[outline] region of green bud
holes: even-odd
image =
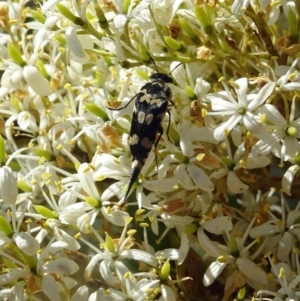
[[[137,48],[137,49],[141,56],[143,61],[145,62],[149,62],[150,61],[150,57],[148,53],[148,48],[145,48],[147,47],[143,44],[139,44]]]
[[[101,71],[97,70],[96,73],[96,78],[99,88],[102,88],[103,86],[103,73]]]
[[[21,112],[20,102],[19,98],[18,98],[13,95],[12,95],[10,99],[10,101],[12,105],[17,112]]]
[[[232,55],[236,54],[235,53],[233,49],[228,43],[226,39],[224,34],[219,34],[218,36],[218,40],[222,50],[226,53]]]
[[[85,200],[85,202],[91,206],[95,207],[96,208],[100,208],[102,207],[102,203],[98,200],[92,197],[86,197]]]
[[[300,152],[298,152],[295,157],[295,163],[298,165],[300,165]]]
[[[239,289],[237,297],[237,301],[241,301],[245,299],[246,289],[244,286],[243,288]]]
[[[169,261],[166,261],[163,265],[161,269],[159,277],[160,281],[164,283],[165,282],[166,282],[169,276],[170,272],[170,265]]]
[[[88,111],[95,115],[99,117],[104,121],[108,121],[109,119],[106,113],[107,112],[104,112],[101,108],[96,105],[92,103],[85,103],[85,107],[86,107]]]
[[[84,21],[80,18],[74,15],[67,7],[62,4],[59,3],[56,5],[61,14],[65,17],[71,21],[75,24],[81,26],[85,25],[84,24]]]
[[[41,205],[35,205],[33,206],[37,213],[43,216],[48,219],[50,218],[54,219],[58,219],[57,216],[54,215],[51,210]]]
[[[296,127],[292,126],[289,126],[286,130],[286,134],[289,136],[294,137],[296,136],[298,132]]]
[[[46,18],[40,11],[34,10],[32,10],[30,11],[33,18],[37,21],[43,24],[45,24]]]
[[[22,190],[24,192],[32,192],[32,187],[27,185],[28,184],[24,181],[22,180],[17,182],[18,189]]]
[[[187,95],[190,99],[194,100],[196,95],[195,95],[194,91],[191,86],[186,86],[185,89]]]
[[[81,164],[80,162],[76,161],[74,164],[76,170],[77,172]]]
[[[55,160],[55,156],[54,156],[50,153],[41,149],[34,149],[34,153],[38,156],[42,158],[42,157],[46,159],[48,161],[53,161]]]
[[[181,51],[182,49],[182,44],[174,39],[170,37],[166,36],[164,38],[165,43],[171,48],[176,51]]]
[[[115,148],[111,150],[111,155],[117,158],[121,156],[122,155],[124,155],[124,151],[120,149]]]
[[[29,268],[34,271],[36,269],[37,263],[35,255],[30,256],[26,254],[23,251],[22,253],[24,254],[22,254],[25,260],[26,264],[28,264]]]
[[[110,66],[114,66],[114,64],[111,60],[111,57],[107,56],[104,55],[103,58],[109,67]]]
[[[189,162],[189,158],[184,155],[180,152],[175,152],[174,155],[176,159],[184,164],[188,164]]]
[[[233,237],[231,237],[229,241],[229,247],[231,251],[231,255],[235,257],[238,257],[239,255],[239,253],[237,243],[235,238]]]
[[[0,214],[0,231],[4,232],[4,234],[8,237],[13,237],[11,236],[15,233],[14,232],[7,220],[2,216]]]
[[[4,163],[5,161],[5,155],[6,157],[5,149],[5,145],[4,140],[1,134],[0,137],[0,164]]]
[[[195,5],[194,8],[195,13],[197,18],[206,34],[210,35],[213,31],[213,27],[212,25],[210,16],[207,14],[207,10],[205,8],[204,4],[201,6],[199,6]]]
[[[224,156],[220,156],[221,159],[223,163],[228,169],[233,170],[233,169],[235,165],[228,157]]]
[[[13,44],[12,43],[8,43],[7,49],[10,56],[15,63],[22,67],[26,66],[26,62],[22,59],[22,55],[18,48]]]
[[[36,63],[36,66],[39,71],[42,75],[43,77],[50,81],[51,79],[51,78],[47,72],[44,64],[42,60],[38,59]]]
[[[179,22],[181,26],[181,27],[188,37],[192,40],[196,39],[197,37],[194,32],[192,28],[189,24],[184,18],[180,17],[179,18]]]
[[[131,3],[131,0],[124,0],[123,5],[123,14],[127,15],[128,14],[128,10]]]
[[[298,24],[297,17],[295,13],[292,9],[289,9],[288,15],[288,19],[290,31],[290,36],[292,40],[292,43],[297,43],[298,39],[299,32],[298,31]]]
[[[192,224],[185,226],[183,230],[183,233],[187,234],[191,234],[195,232],[198,228],[198,225],[196,223],[192,223]]]
[[[54,38],[62,45],[60,46],[64,46],[66,45],[66,41],[65,37],[61,34],[55,34]]]
[[[115,252],[115,248],[113,240],[106,232],[105,246],[108,251],[113,253]]]

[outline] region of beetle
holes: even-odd
[[[111,110],[118,110],[125,109],[135,98],[135,104],[132,116],[129,143],[132,156],[132,161],[131,172],[128,186],[123,199],[119,203],[120,206],[125,202],[130,193],[132,186],[136,182],[153,146],[156,148],[163,134],[163,130],[162,123],[167,112],[169,116],[169,121],[167,129],[167,138],[171,141],[168,135],[171,121],[171,115],[168,106],[174,106],[175,104],[172,100],[172,91],[168,85],[173,83],[171,76],[165,73],[158,72],[157,67],[156,69],[156,73],[152,74],[148,83],[146,83],[136,95],[123,107]],[[149,55],[152,61],[156,67],[153,58]]]

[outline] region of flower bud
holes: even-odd
[[[0,231],[4,233],[7,237],[11,237],[12,236],[14,232],[7,220],[2,216],[0,214]]]
[[[12,60],[18,65],[22,67],[24,67],[26,64],[27,63],[23,60],[22,55],[18,48],[12,44],[10,43],[8,43],[7,50],[8,48],[8,52]]]
[[[196,16],[206,34],[210,35],[213,31],[213,27],[211,23],[211,19],[209,15],[208,15],[206,10],[204,6],[204,5],[202,6],[195,6],[194,8]]]
[[[85,107],[86,107],[88,111],[95,115],[99,117],[104,121],[108,121],[109,120],[107,114],[100,108],[96,105],[92,103],[85,103]]]
[[[115,248],[113,240],[106,232],[105,246],[107,249],[109,251],[113,253],[115,252]]]
[[[174,39],[170,37],[166,36],[165,38],[164,36],[164,40],[165,42],[168,46],[176,51],[181,51],[182,49],[182,44]]]
[[[98,200],[92,197],[86,197],[85,200],[85,202],[91,206],[95,207],[96,208],[101,208],[102,206],[102,205],[101,201]]]
[[[45,24],[46,20],[46,18],[40,11],[34,10],[30,10],[30,12],[33,18],[37,21],[43,24]]]
[[[166,282],[169,276],[170,272],[170,265],[169,261],[166,261],[163,265],[161,269],[159,277],[161,282]]]
[[[194,32],[190,25],[189,24],[184,18],[180,17],[179,18],[179,22],[182,28],[189,38],[192,40],[196,39],[197,37]]]
[[[145,62],[149,62],[150,61],[150,57],[148,53],[148,50],[144,44],[139,44],[137,48],[137,49],[141,56],[143,61]]]
[[[81,26],[85,25],[84,24],[84,21],[80,18],[76,16],[65,6],[59,3],[58,2],[57,7],[58,9],[62,15],[71,21],[75,24]]]
[[[4,163],[5,159],[5,145],[4,140],[1,134],[0,137],[0,164],[3,163]]]
[[[35,209],[37,213],[43,216],[48,219],[49,218],[57,219],[57,218],[50,209],[47,208],[41,205],[34,205],[34,209]]]

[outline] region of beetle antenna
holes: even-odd
[[[155,62],[153,58],[148,51],[147,54],[149,55],[151,62],[154,64],[157,74],[159,71]]]
[[[159,73],[159,71],[155,62],[153,58],[148,51],[147,53],[149,56],[151,61],[155,67],[157,73]],[[184,63],[182,62],[180,62],[168,75],[170,76],[172,72],[176,69],[181,65]]]
[[[169,73],[169,77],[173,71],[176,70],[179,66],[183,64],[183,62],[180,62],[180,63],[176,65],[177,66],[173,68],[173,70]]]

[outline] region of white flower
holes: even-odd
[[[159,173],[159,177],[161,177],[170,170],[170,166],[175,162],[181,161],[179,166],[176,169],[175,174],[176,178],[183,188],[190,190],[200,188],[205,191],[211,191],[214,189],[214,185],[205,171],[207,169],[211,169],[210,162],[206,162],[206,158],[210,158],[213,160],[210,156],[214,157],[210,152],[206,152],[205,148],[200,145],[195,145],[193,142],[195,138],[193,129],[193,125],[191,128],[187,122],[183,122],[177,129],[180,136],[180,148],[181,146],[180,154],[178,157],[174,154],[168,155],[163,161],[160,168]],[[173,153],[178,153],[178,149],[174,149]],[[174,147],[170,145],[171,150]]]
[[[299,301],[300,299],[298,288],[300,280],[299,271],[299,266],[297,267],[297,271],[292,271],[291,267],[287,264],[281,262],[277,264],[274,264],[274,260],[269,257],[269,262],[272,268],[272,272],[280,287],[276,292],[276,288],[271,290],[259,290],[257,293],[257,300],[269,300],[271,299],[275,301],[287,301],[292,300]],[[267,296],[272,296],[270,298]]]
[[[152,255],[142,250],[135,249],[131,249],[132,241],[132,236],[125,237],[127,230],[127,223],[123,229],[123,231],[120,239],[116,244],[108,234],[106,234],[106,240],[104,240],[91,226],[91,230],[95,235],[99,241],[103,246],[103,250],[99,250],[86,241],[81,239],[83,241],[95,251],[96,253],[92,258],[85,270],[84,275],[86,280],[90,279],[93,270],[98,261],[101,261],[99,268],[100,273],[105,281],[110,285],[116,285],[120,284],[121,278],[116,276],[115,273],[122,273],[123,263],[122,265],[122,260],[126,258],[133,259],[137,261],[142,261],[152,266],[156,266],[157,262],[156,258]]]
[[[300,89],[300,84],[298,80],[299,76],[299,70],[295,71],[294,70],[295,66],[298,65],[299,60],[297,57],[291,65],[292,66],[279,65],[281,66],[276,66],[275,71],[273,71],[273,69],[270,71],[276,74],[275,76],[280,78],[277,80],[277,84],[280,91],[299,91]]]
[[[210,115],[230,116],[227,120],[216,128],[214,132],[214,137],[219,141],[223,140],[238,124],[243,124],[250,133],[262,140],[268,140],[268,134],[265,128],[258,121],[253,111],[263,104],[271,94],[275,86],[275,82],[270,82],[263,86],[258,93],[247,94],[248,84],[247,78],[241,78],[237,80],[233,84],[237,97],[237,101],[232,95],[226,85],[224,85],[225,91],[207,95],[211,102],[213,112],[210,113]]]
[[[232,155],[231,146],[227,139],[225,139],[226,146],[227,152],[227,157],[223,157],[222,160],[225,168],[221,168],[216,171],[212,172],[211,178],[221,179],[223,177],[227,175],[226,184],[227,182],[227,187],[230,193],[239,194],[244,192],[248,190],[249,186],[242,181],[240,175],[239,177],[239,172],[243,172],[244,169],[254,169],[267,166],[269,165],[271,161],[267,156],[261,155],[262,156],[247,155],[246,162],[243,159],[246,152],[245,143],[241,142],[241,143],[237,148],[234,154]]]
[[[205,273],[203,280],[203,284],[207,286],[211,285],[224,269],[229,264],[238,269],[246,278],[246,282],[252,287],[256,288],[267,284],[266,278],[266,274],[261,267],[258,266],[249,256],[249,250],[256,242],[254,241],[247,246],[244,246],[247,237],[255,219],[253,219],[244,233],[242,237],[231,237],[227,231],[227,237],[229,237],[228,246],[222,245],[216,242],[211,241],[208,236],[204,233],[203,228],[199,228],[197,235],[200,245],[206,252],[206,256],[212,256],[217,258],[208,268]],[[230,286],[235,278],[227,277],[225,288]]]
[[[283,195],[281,195],[281,214],[280,219],[272,215],[271,216],[272,218],[261,225],[252,228],[249,234],[251,237],[257,239],[264,236],[267,243],[263,250],[266,252],[272,251],[275,252],[278,259],[285,262],[289,261],[293,255],[292,249],[296,247],[295,242],[300,239],[299,226],[298,220],[300,217],[300,202],[294,210],[290,210],[285,199]]]
[[[268,143],[261,141],[253,148],[252,153],[256,157],[262,154],[266,154],[272,151],[275,155],[281,159],[281,163],[295,157],[300,150],[300,145],[299,141],[300,135],[300,118],[294,119],[295,109],[295,100],[293,100],[290,115],[288,120],[285,119],[278,110],[274,106],[270,104],[266,104],[260,108],[260,112],[266,116],[268,123],[267,128],[272,131],[270,140]]]

